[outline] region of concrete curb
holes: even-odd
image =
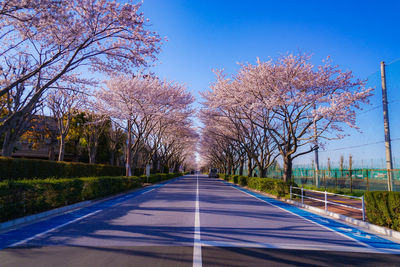
[[[260,193],[267,196],[289,204],[294,205],[307,210],[311,212],[331,217],[340,221],[343,221],[352,224],[370,231],[376,233],[395,239],[396,241],[400,241],[400,232],[384,227],[373,224],[340,214],[334,212],[328,211],[304,204],[291,200],[282,198],[263,192],[246,187],[227,181],[228,182],[235,185],[257,193]],[[220,178],[223,182],[225,180]]]

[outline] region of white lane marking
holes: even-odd
[[[330,231],[349,239],[359,244],[368,248],[377,250],[379,250],[365,243],[355,239],[328,227],[320,224],[319,223],[306,218],[302,216],[287,210],[283,208],[273,204],[256,196],[253,195],[239,189],[234,186],[231,185],[231,187],[237,190],[255,198],[268,204],[275,207],[292,214],[303,219],[319,226]],[[225,184],[226,185],[222,180],[221,183]]]
[[[197,175],[196,196],[195,217],[195,227],[194,238],[193,259],[193,267],[202,267],[202,257],[201,244],[200,223],[199,201],[199,192],[198,173]]]
[[[29,241],[42,236],[46,234],[54,231],[60,228],[70,224],[76,222],[93,215],[100,212],[104,210],[105,209],[101,209],[94,212],[87,214],[83,216],[67,222],[45,231],[37,234],[33,236],[20,241],[14,243],[8,246],[9,247],[15,247],[23,244]],[[142,195],[150,192],[163,186],[159,186],[157,187],[152,189],[144,192],[137,196],[141,196]],[[128,197],[124,197],[121,203],[119,203],[111,206],[116,206],[121,204],[127,200],[131,198]]]
[[[10,245],[9,247],[13,247],[18,246],[27,242],[31,240],[39,237],[56,230],[60,228],[65,226],[83,219],[93,215],[103,210],[98,210],[96,211],[83,216],[70,221],[63,224],[59,225],[55,227],[40,233],[33,236],[17,242]]]

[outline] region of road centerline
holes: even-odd
[[[200,221],[199,197],[199,178],[197,173],[196,180],[196,194],[195,215],[195,226],[194,237],[193,258],[193,267],[201,267],[202,265],[202,261],[201,242]]]

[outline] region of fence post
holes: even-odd
[[[301,187],[301,198],[302,204],[304,204],[303,191],[303,187]]]
[[[290,185],[290,200],[292,200],[292,185]]]
[[[364,195],[360,198],[362,198],[362,220],[365,221],[365,208]]]
[[[350,191],[351,193],[353,189],[353,185],[352,172],[352,155],[349,155],[349,168],[350,184]]]
[[[327,212],[327,191],[325,191],[325,212]]]
[[[338,175],[336,171],[335,172],[335,189],[337,189],[338,185],[338,176],[337,178]]]

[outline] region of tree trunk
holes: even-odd
[[[292,178],[292,159],[289,155],[289,157],[284,157],[283,166],[284,170],[283,177],[283,181],[286,182],[290,181]]]
[[[115,151],[113,150],[111,150],[110,162],[111,163],[109,164],[114,166],[115,164]]]
[[[63,161],[64,159],[65,142],[65,139],[63,135],[60,135],[60,143],[59,152],[58,161]]]
[[[78,140],[74,142],[74,152],[73,161],[75,162],[79,162],[79,160],[81,156],[82,152],[81,151],[82,149],[79,143],[79,138]]]
[[[174,173],[178,173],[179,171],[179,163],[176,163],[174,169]]]
[[[16,143],[12,142],[9,142],[5,143],[7,144],[3,143],[2,154],[3,157],[11,157],[12,155],[13,150],[14,148],[14,144]]]
[[[266,176],[266,170],[263,166],[259,166],[260,177],[265,178]]]
[[[11,157],[13,152],[16,141],[16,137],[14,135],[16,134],[13,134],[12,129],[8,129],[5,135],[5,137],[3,142],[2,155],[4,157]]]
[[[229,175],[233,174],[231,173],[232,167],[230,160],[228,161],[227,170],[227,174]]]
[[[139,154],[140,153],[136,152],[130,157],[134,160],[131,161],[131,169],[134,170],[137,168],[140,168],[140,166],[138,166]]]
[[[251,159],[249,157],[248,160],[247,164],[248,172],[247,176],[249,177],[252,177],[252,171],[253,171]]]
[[[154,171],[156,172],[154,173],[158,173],[159,171],[159,160],[157,154],[155,154],[153,158],[152,166]]]
[[[131,167],[131,145],[132,147],[131,140],[131,123],[129,119],[128,121],[128,143],[126,147],[126,175],[127,177],[132,176]]]
[[[243,176],[244,163],[244,159],[241,159],[240,162],[239,171],[239,175],[242,176]]]
[[[89,151],[89,163],[91,164],[95,164],[96,160],[97,148],[97,146],[93,146],[93,148],[90,148]]]
[[[48,150],[48,159],[52,161],[56,160],[55,159],[55,149],[53,144],[50,144],[50,146]]]

